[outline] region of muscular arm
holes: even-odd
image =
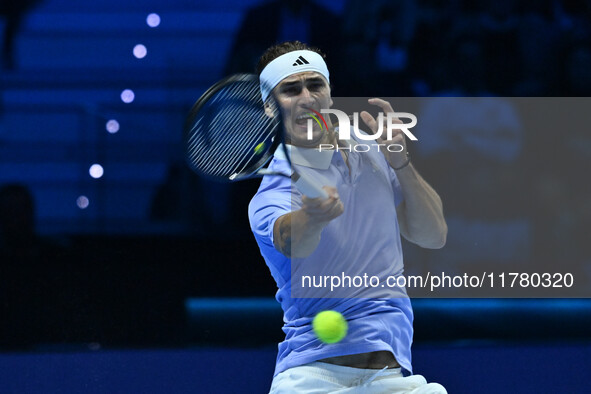
[[[401,129],[395,129],[390,140],[380,136],[376,141],[387,146],[396,145],[403,149],[391,151],[386,149],[381,150],[391,168],[395,170],[402,189],[404,200],[397,208],[397,213],[400,231],[407,240],[425,248],[437,249],[445,245],[447,234],[447,226],[444,218],[441,199],[435,191],[419,174],[411,164],[404,165],[408,157],[401,152],[406,152],[406,139]],[[364,110],[360,115],[365,123],[374,133],[379,129],[376,119]],[[389,102],[376,98],[368,100],[369,104],[375,105],[381,108],[384,113],[394,112]],[[400,120],[396,119],[392,123],[404,124]],[[387,130],[387,124],[382,127]]]
[[[316,248],[320,240],[320,233],[326,224],[314,222],[304,211],[300,210],[284,215],[277,219],[274,225],[274,244],[275,248],[287,257],[301,258],[306,257],[312,253]]]
[[[319,243],[321,238],[321,233],[325,226],[332,220],[342,214],[344,210],[343,205],[339,198],[335,188],[325,187],[325,189],[329,195],[329,198],[325,200],[319,199],[310,199],[304,196],[302,199],[302,208],[279,217],[275,222],[273,230],[273,239],[275,248],[287,257],[302,258],[309,256],[315,250]]]
[[[437,249],[445,245],[447,234],[447,225],[445,221],[443,213],[442,202],[439,196],[431,186],[425,181],[411,164],[395,172],[401,185],[404,200],[397,208],[397,213],[399,225],[401,233],[407,240],[416,244],[424,248]]]

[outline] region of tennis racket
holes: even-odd
[[[196,102],[189,113],[185,126],[186,154],[190,168],[200,175],[224,182],[231,182],[269,175],[277,175],[289,177],[300,192],[311,198],[328,198],[327,192],[315,180],[304,177],[292,170],[292,174],[271,171],[265,167],[271,159],[277,148],[283,149],[286,157],[293,170],[285,144],[281,110],[271,96],[266,106],[262,101],[258,76],[251,74],[236,74],[219,81],[205,92]]]

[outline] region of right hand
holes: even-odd
[[[344,205],[340,199],[336,188],[328,186],[324,186],[323,188],[327,193],[329,197],[325,199],[321,198],[310,198],[302,195],[302,210],[308,215],[310,220],[317,223],[326,223],[341,215],[344,211]]]

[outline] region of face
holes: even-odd
[[[322,129],[311,115],[313,110],[317,112],[331,107],[333,103],[330,94],[330,86],[322,75],[316,72],[309,71],[291,75],[280,82],[273,90],[273,94],[282,112],[284,122],[286,141],[292,145],[304,147],[316,147],[321,143],[329,143],[330,136],[322,122]],[[309,118],[313,126],[312,140],[308,138],[308,122]],[[327,115],[325,119],[330,130],[333,128]]]

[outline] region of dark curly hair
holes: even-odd
[[[313,47],[299,41],[289,41],[274,45],[268,48],[263,54],[260,58],[256,70],[258,76],[266,66],[272,61],[282,55],[293,51],[302,50],[309,50],[318,53],[326,62],[326,56],[319,48]]]

